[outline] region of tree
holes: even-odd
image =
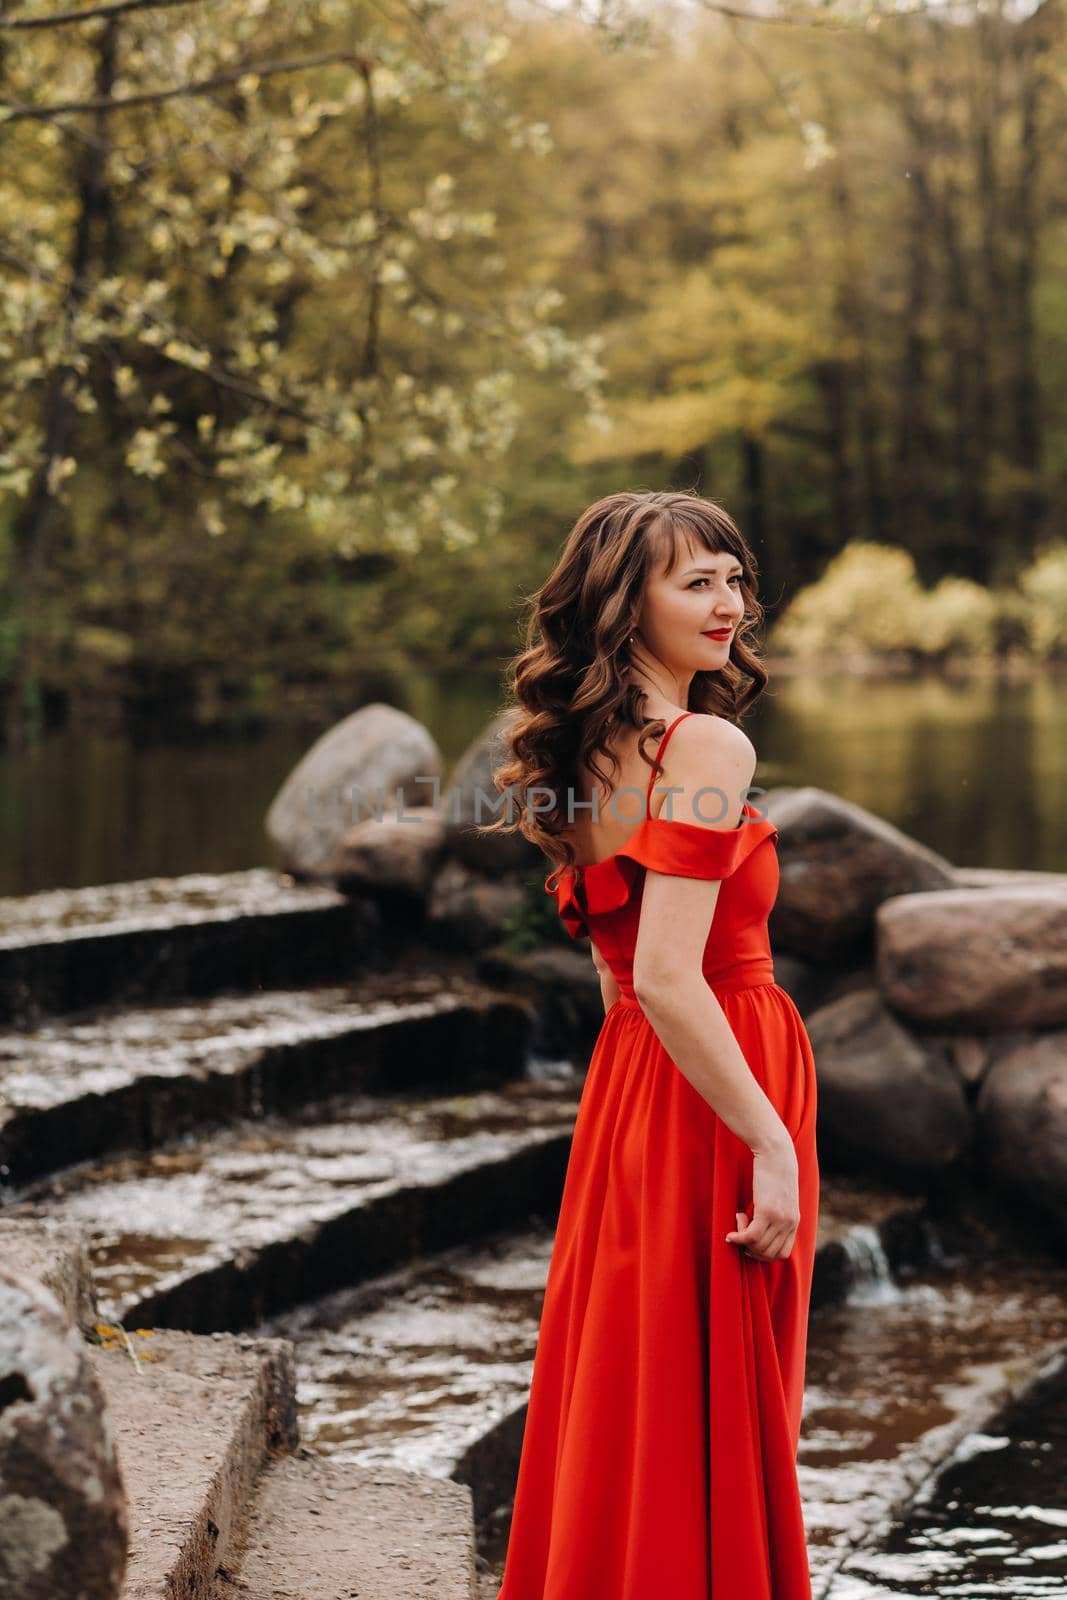
[[[10,730],[16,738],[34,726],[45,662],[69,648],[56,576],[89,583],[95,554],[105,557],[84,622],[120,639],[146,610],[178,600],[158,582],[176,563],[131,524],[146,515],[181,533],[190,609],[217,556],[212,546],[254,525],[261,537],[284,536],[310,560],[403,564],[424,553],[465,551],[499,527],[502,489],[494,474],[518,424],[517,384],[524,372],[550,370],[585,404],[596,404],[595,342],[572,337],[552,318],[559,300],[520,270],[455,156],[501,138],[517,153],[547,150],[544,127],[517,117],[492,82],[508,41],[475,7],[414,5],[395,16],[374,5],[312,0],[296,8],[249,0],[221,7],[209,0],[125,0],[76,12],[23,11],[0,18],[1,259],[0,348],[6,371],[0,394],[0,515],[8,527]]]

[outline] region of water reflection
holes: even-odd
[[[1018,683],[943,680],[939,679],[873,681],[835,674],[774,681],[758,707],[758,720],[750,731],[762,758],[755,780],[767,788],[779,783],[811,783],[825,787],[877,813],[959,865],[1067,871],[1067,825],[1063,797],[1067,783],[1067,702],[1062,683],[1049,676]]]
[[[975,1432],[965,1437],[923,1501],[906,1518],[894,1523],[880,1552],[856,1555],[830,1588],[828,1600],[887,1600],[891,1597],[925,1596],[952,1597],[995,1596],[1003,1600],[1039,1600],[1067,1595],[1067,1360],[1057,1362],[1039,1390],[1001,1415],[998,1434]]]
[[[759,788],[814,783],[870,809],[961,865],[1067,871],[1067,696],[1051,674],[1025,682],[872,680],[815,671],[777,677],[745,723],[761,757],[754,780]],[[126,738],[69,731],[50,735],[36,750],[20,756],[0,752],[0,896],[192,871],[232,871],[271,862],[262,820],[279,785],[318,735],[369,697],[354,694],[352,703],[302,728],[282,726],[248,738],[238,734],[140,744]],[[412,675],[374,693],[425,721],[441,748],[445,773],[500,705],[500,686],[494,673],[464,673],[449,678]]]

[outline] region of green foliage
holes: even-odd
[[[518,907],[503,918],[504,946],[514,956],[525,955],[548,944],[569,942],[570,938],[558,915],[555,899],[545,892],[544,879],[550,869],[547,860],[541,876],[532,876],[524,879],[524,896]]]
[[[947,577],[940,580],[924,597],[920,615],[921,629],[917,648],[924,656],[958,656],[989,657],[995,652],[998,636],[998,605],[993,596],[979,584],[965,578]]]
[[[925,598],[917,580],[914,559],[903,549],[855,540],[829,562],[821,578],[798,593],[776,623],[768,641],[775,650],[805,658],[853,651],[870,652],[919,649],[922,636],[921,614]]]
[[[971,580],[946,576],[928,591],[919,585],[912,556],[899,548],[854,541],[829,562],[821,579],[800,591],[772,629],[769,643],[774,650],[805,659],[846,654],[902,652],[919,661],[952,658],[989,659],[1012,636],[1029,643],[1035,655],[1043,659],[1067,651],[1067,544],[1054,544],[1020,575],[1018,588],[993,593]]]
[[[700,486],[756,535],[768,595],[797,597],[773,631],[775,647],[979,659],[1016,641],[1044,660],[1064,654],[1062,558],[1042,557],[1030,588],[983,590],[1061,500],[1067,452],[1064,184],[1067,150],[1058,44],[1040,7],[1030,22],[977,6],[888,13],[863,1],[835,18],[785,0],[791,27],[763,27],[665,3],[651,10],[616,0],[518,10],[501,0],[388,7],[367,0],[200,0],[195,7],[150,6],[74,25],[0,30],[0,676],[31,707],[45,688],[188,701],[207,719],[239,700],[270,709],[290,686],[346,684],[364,670],[485,665],[511,653],[522,596],[537,587],[580,507],[619,487]],[[921,570],[957,574],[926,591],[916,579]]]
[[[0,525],[22,523],[24,551],[10,602],[33,624],[36,661],[54,678],[90,639],[133,635],[138,658],[181,659],[199,673],[228,648],[235,674],[249,667],[234,638],[244,629],[274,635],[271,662],[300,667],[342,672],[394,604],[400,616],[431,562],[439,577],[500,537],[510,449],[521,421],[523,385],[552,385],[559,417],[597,405],[596,339],[561,324],[562,293],[546,283],[518,230],[502,232],[495,203],[519,162],[542,165],[551,148],[543,121],[519,115],[496,84],[510,41],[492,19],[461,8],[423,8],[406,18],[376,6],[313,0],[297,8],[207,0],[195,9],[136,8],[106,27],[33,29],[1,35],[0,78]],[[49,107],[103,99],[104,114],[35,116],[44,84]],[[334,579],[370,556],[381,576],[338,595]],[[44,624],[47,592],[65,596],[59,633]],[[287,626],[296,573],[315,572],[298,592],[300,619]]]

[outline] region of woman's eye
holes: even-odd
[[[738,573],[731,576],[729,582],[740,584],[743,582],[743,574]],[[692,588],[702,584],[706,584],[709,580],[701,578],[692,582],[688,587]]]

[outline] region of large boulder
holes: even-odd
[[[336,881],[346,890],[359,889],[378,895],[401,897],[416,903],[424,902],[430,893],[434,875],[446,847],[443,817],[439,811],[429,806],[406,809],[401,817],[386,817],[381,821],[372,818],[363,820],[347,831],[323,864],[322,874]]]
[[[268,810],[266,829],[280,856],[283,869],[300,878],[328,877],[327,866],[350,828],[369,816],[380,820],[434,803],[442,769],[440,750],[424,726],[410,715],[387,704],[373,701],[344,719],[316,741],[290,774]]]
[[[816,1060],[818,1084],[818,1141],[820,1156],[828,1170],[878,1174],[898,1181],[917,1183],[952,1164],[971,1138],[972,1118],[960,1077],[938,1049],[912,1037],[887,1011],[877,990],[870,988],[845,995],[814,1012],[805,1022]]]
[[[482,734],[471,743],[455,765],[442,799],[449,853],[457,861],[475,870],[488,874],[525,868],[543,861],[546,875],[551,868],[544,854],[520,832],[489,834],[481,833],[476,824],[488,824],[508,815],[509,798],[495,789],[491,774],[509,754],[503,735],[515,711],[509,708],[497,715]],[[511,814],[517,816],[517,806],[513,801]]]
[[[1048,884],[991,889],[961,889],[900,897],[882,904],[876,914],[876,968],[879,986],[887,1004],[903,1017],[930,1026],[981,1031],[1052,1027],[1067,1025],[1067,888],[1058,877]]]
[[[786,991],[804,1017],[824,1005],[854,990],[870,988],[874,982],[873,968],[869,966],[850,968],[836,968],[807,962],[796,956],[771,949],[776,983]]]
[[[526,901],[526,892],[522,883],[513,876],[490,881],[478,873],[472,873],[458,861],[446,861],[434,881],[423,933],[429,942],[443,949],[481,950],[500,941],[506,935],[508,919],[521,913]]]
[[[953,867],[947,860],[864,808],[814,786],[773,789],[756,802],[779,830],[780,885],[769,926],[774,946],[809,961],[855,965],[862,961],[871,942],[874,911],[887,898],[950,887],[953,881]]]
[[[999,1056],[984,1077],[977,1101],[980,1149],[989,1170],[1006,1186],[1036,1203],[1067,1239],[1067,1030],[1059,1029],[1019,1043]],[[1025,1230],[1025,1213],[1020,1218],[1020,1228]]]
[[[125,1490],[105,1402],[81,1335],[69,1325],[56,1295],[32,1278],[0,1268],[0,1595],[19,1600],[118,1600],[124,1583],[129,1535],[129,1518]]]

